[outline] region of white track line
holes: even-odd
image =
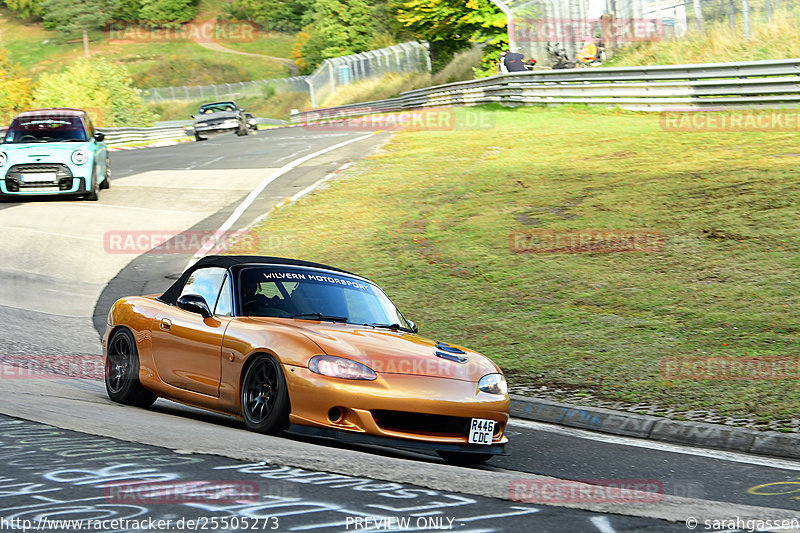
[[[372,137],[372,133],[339,143],[305,156],[295,160],[274,171],[266,178],[249,194],[220,227],[214,235],[224,235],[252,204],[255,200],[271,182],[300,165],[319,156],[347,145],[353,143]],[[197,260],[206,255],[215,245],[214,239],[210,239],[193,255],[186,268],[192,266]]]
[[[795,471],[800,471],[800,463],[787,459],[773,458],[728,451],[707,449],[635,438],[597,433],[585,430],[558,426],[516,418],[509,421],[510,426],[515,426],[589,440],[621,445],[697,456],[726,461],[781,469]]]

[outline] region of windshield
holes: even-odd
[[[325,320],[355,324],[388,327],[410,330],[411,326],[384,293],[374,284],[350,276],[302,269],[274,267],[254,267],[243,269],[240,274],[240,293],[243,315],[256,316]]]
[[[88,138],[85,127],[79,117],[61,116],[46,116],[39,116],[22,118],[18,117],[13,120],[6,134],[4,142],[9,143],[63,142],[86,142]]]
[[[236,110],[236,105],[232,102],[219,102],[217,103],[207,104],[200,107],[199,114],[209,114],[217,112],[232,112]]]

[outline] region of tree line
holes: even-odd
[[[255,22],[261,29],[298,34],[292,55],[303,73],[311,73],[324,59],[367,51],[414,39],[430,41],[434,70],[441,68],[460,50],[477,43],[483,45],[487,56],[496,57],[498,51],[506,42],[506,19],[497,7],[488,0],[232,0],[224,5],[222,18]],[[83,36],[86,43],[86,31],[103,28],[110,23],[132,23],[163,27],[174,27],[193,20],[197,16],[199,0],[3,0],[8,8],[19,18],[30,21],[41,21],[45,29],[56,30],[66,38]]]

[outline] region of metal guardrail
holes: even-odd
[[[478,80],[459,82],[405,92],[395,98],[308,111],[291,115],[291,123],[429,107],[462,106],[496,103],[508,106],[537,105],[592,104],[612,106],[641,111],[707,110],[720,108],[785,107],[800,104],[800,59],[682,65],[595,68],[564,70],[544,70],[506,74]]]
[[[105,142],[109,145],[117,145],[132,142],[144,142],[164,140],[176,140],[192,135],[191,128],[192,121],[174,121],[173,123],[156,127],[144,128],[125,127],[123,128],[98,128],[99,131],[105,134]],[[280,125],[284,125],[288,123],[282,120],[266,118],[256,118],[257,124]]]
[[[105,134],[105,142],[109,145],[115,145],[133,142],[140,142],[164,140],[174,140],[183,138],[187,136],[186,130],[180,126],[172,126],[168,127],[142,128],[124,127],[126,128],[98,128],[99,131]]]

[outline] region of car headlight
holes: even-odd
[[[207,123],[203,122],[199,122],[195,124],[195,126],[202,127],[208,126],[207,125]]]
[[[6,153],[4,152],[0,152],[0,167],[5,166],[8,158]]]
[[[88,154],[84,149],[79,149],[74,151],[71,155],[71,161],[76,165],[82,165],[88,161]]]
[[[507,384],[503,375],[498,373],[494,373],[483,376],[478,382],[478,389],[483,392],[500,395],[507,395]]]
[[[365,365],[345,358],[327,355],[319,355],[312,358],[309,362],[308,366],[309,370],[315,373],[330,377],[354,380],[374,380],[378,377],[375,372]]]

